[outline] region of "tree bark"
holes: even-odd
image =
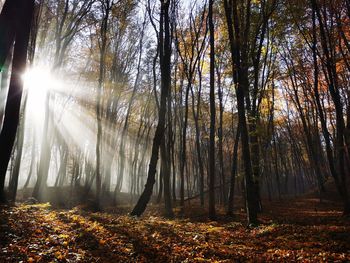
[[[27,59],[27,52],[34,6],[34,0],[23,0],[13,1],[10,2],[15,2],[18,9],[23,11],[19,13],[17,17],[15,13],[10,13],[19,20],[15,25],[16,41],[14,48],[11,77],[5,109],[5,113],[2,130],[0,136],[0,202],[5,202],[6,200],[4,192],[4,185],[7,169],[16,135],[17,127],[19,123],[21,102],[23,87],[23,82],[21,76],[25,71]],[[12,27],[6,23],[6,15],[10,15],[6,12],[4,15],[4,23],[0,20],[0,30],[10,30],[6,27]],[[13,40],[11,37],[0,46],[0,50],[7,49],[7,52]],[[0,58],[1,67],[4,62],[1,60],[6,60],[7,54],[3,54]],[[7,4],[8,0],[5,4],[4,9]]]
[[[149,165],[146,185],[144,190],[134,208],[130,214],[132,216],[141,216],[145,210],[148,203],[152,195],[155,178],[160,146],[164,137],[165,130],[167,103],[168,94],[170,89],[171,77],[171,46],[170,23],[169,11],[170,1],[161,0],[161,17],[160,21],[161,27],[159,31],[160,64],[161,68],[161,94],[159,111],[158,116],[158,122],[153,141],[151,155],[151,159]]]
[[[245,192],[247,216],[248,225],[254,225],[258,224],[256,207],[253,175],[252,174],[252,170],[251,157],[249,143],[249,137],[247,125],[245,100],[246,96],[249,96],[249,90],[247,54],[249,32],[250,20],[250,8],[251,1],[247,0],[246,7],[238,6],[237,0],[225,0],[224,3],[226,18],[228,29],[232,63],[232,72],[233,78],[236,88],[237,106],[239,123],[241,134],[242,154],[245,170]],[[245,23],[239,20],[238,10],[245,13]],[[247,10],[241,10],[245,8]]]
[[[234,197],[235,183],[237,171],[238,148],[239,144],[240,134],[240,128],[241,127],[237,126],[235,142],[234,141],[233,156],[231,172],[230,184],[229,193],[228,204],[227,215],[229,216],[233,216],[234,210]]]
[[[209,157],[209,217],[212,221],[216,219],[215,202],[215,137],[216,115],[215,92],[215,45],[214,40],[215,42],[215,35],[213,17],[213,0],[209,0],[209,10],[208,14],[209,20],[209,30],[210,34],[209,38],[210,44],[210,134]]]

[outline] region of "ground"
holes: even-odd
[[[328,200],[319,203],[318,199],[306,196],[295,199],[285,200],[279,202],[265,202],[264,211],[260,216],[261,225],[256,228],[246,228],[244,213],[240,208],[233,219],[224,216],[224,211],[218,210],[218,221],[208,221],[203,210],[194,203],[185,209],[190,212],[179,219],[168,220],[156,214],[157,207],[151,207],[143,217],[138,219],[130,217],[125,213],[128,209],[116,209],[116,211],[93,213],[78,207],[68,210],[56,209],[47,204],[3,206],[0,213],[0,262],[248,262],[350,262],[350,220],[341,216],[341,208],[338,203]]]

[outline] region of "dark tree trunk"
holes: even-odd
[[[238,5],[240,4],[235,0],[225,0],[224,3],[226,18],[228,29],[232,62],[232,70],[233,78],[236,88],[237,104],[239,124],[241,133],[242,154],[245,170],[245,192],[247,216],[248,225],[255,225],[258,223],[257,216],[253,176],[252,171],[251,157],[249,143],[249,137],[247,125],[245,100],[246,96],[249,96],[248,67],[247,60],[248,43],[250,20],[250,0],[247,1],[247,5],[243,11],[244,7]],[[240,16],[238,15],[239,11],[245,12],[245,23],[239,20]],[[244,29],[241,24],[245,25]]]
[[[188,103],[190,87],[191,86],[190,82],[189,82],[186,88],[185,97],[185,106],[184,104],[185,110],[184,119],[183,123],[182,132],[182,144],[181,151],[180,178],[180,205],[183,209],[184,205],[185,185],[185,172],[187,157],[186,159],[187,152],[186,148],[187,144],[187,136],[188,116]]]
[[[0,19],[0,69],[3,70],[3,67],[10,53],[11,48],[14,42],[16,32],[19,28],[22,23],[22,17],[23,7],[19,9],[19,6],[23,5],[23,0],[7,0],[4,5],[1,12]]]
[[[131,213],[132,216],[141,216],[145,210],[148,203],[152,195],[155,178],[160,146],[164,137],[165,130],[167,103],[168,94],[170,89],[171,77],[171,46],[170,23],[169,11],[170,1],[165,1],[161,0],[161,14],[159,36],[160,59],[161,73],[161,94],[157,128],[154,136],[151,154],[151,159],[149,165],[146,186],[138,201]]]
[[[226,179],[224,161],[223,140],[223,116],[224,112],[223,99],[223,91],[221,85],[221,76],[219,66],[216,66],[217,81],[218,89],[219,107],[219,111],[218,144],[218,152],[220,179],[220,190],[221,194],[220,195],[221,202],[225,205],[227,204],[227,192]]]
[[[229,216],[233,216],[234,210],[234,196],[235,184],[237,169],[238,150],[240,135],[240,130],[239,125],[237,128],[233,151],[233,158],[232,162],[231,175],[229,193],[228,206],[227,215]]]
[[[326,119],[324,115],[323,109],[320,98],[318,81],[319,75],[318,63],[317,58],[317,35],[316,18],[321,19],[318,11],[316,1],[312,1],[313,13],[312,12],[313,36],[313,42],[312,49],[313,53],[314,75],[314,89],[316,104],[318,112],[320,119],[322,130],[325,142],[327,158],[331,175],[334,179],[337,189],[343,201],[344,208],[343,210],[344,214],[350,214],[350,202],[346,184],[343,180],[342,176],[340,176],[342,173],[342,168],[336,165],[333,154],[333,150],[332,150],[330,134],[327,127]],[[324,42],[323,44],[323,48],[327,48]],[[337,99],[333,102],[336,103]],[[339,125],[342,126],[340,121]],[[323,35],[323,40],[325,38]],[[322,34],[324,35],[324,31]],[[337,98],[337,96],[334,97]]]
[[[16,144],[17,152],[15,160],[13,172],[11,176],[11,179],[9,185],[9,199],[15,202],[17,193],[18,182],[21,163],[23,148],[24,137],[25,121],[25,112],[27,100],[27,96],[25,96],[23,106],[21,110],[20,117],[19,126],[19,130],[17,133],[17,142]]]
[[[9,28],[13,28],[13,25],[8,24],[8,16],[16,17],[19,21],[15,23],[16,40],[13,57],[11,78],[5,109],[5,113],[2,130],[0,136],[0,202],[5,202],[4,185],[6,173],[16,135],[17,127],[19,123],[22,92],[23,84],[21,76],[25,70],[27,58],[27,52],[34,6],[34,0],[11,1],[7,0],[5,4],[4,8],[12,5],[7,2],[13,2],[17,8],[16,10],[23,10],[18,14],[16,15],[13,10],[4,9],[0,19],[0,29],[8,32]],[[6,53],[0,56],[1,67],[6,59],[9,48],[14,39],[7,36],[11,34],[3,34],[8,38],[5,43],[1,43],[0,50],[7,50]],[[0,35],[2,40],[3,35]]]
[[[172,125],[172,120],[171,101],[171,97],[172,95],[170,87],[169,89],[168,95],[167,114],[167,123],[168,121],[167,130],[167,138],[164,138],[165,143],[166,142],[164,150],[165,151],[164,156],[165,157],[164,162],[164,172],[163,176],[164,184],[164,194],[165,212],[165,216],[171,219],[174,215],[172,208],[171,187],[171,163],[172,141],[173,134]]]
[[[165,216],[169,218],[173,217],[172,204],[171,197],[170,174],[171,176],[170,155],[169,147],[168,149],[166,143],[162,143],[160,151],[161,151],[161,171],[163,175],[163,182],[164,196],[165,212]]]
[[[215,134],[216,116],[215,93],[215,43],[213,15],[213,0],[209,0],[209,10],[208,14],[209,20],[210,44],[210,134],[209,157],[209,217],[212,221],[216,219],[215,204]]]

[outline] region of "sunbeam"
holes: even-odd
[[[53,92],[59,90],[62,84],[52,74],[47,68],[41,67],[34,67],[27,70],[23,76],[24,88],[28,95],[27,108],[27,114],[28,118],[33,120],[37,123],[41,123],[45,115],[45,103],[49,92]]]

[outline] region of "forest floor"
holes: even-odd
[[[350,262],[350,220],[341,216],[341,208],[338,202],[325,200],[321,203],[311,195],[278,202],[265,202],[264,211],[259,217],[261,224],[255,228],[247,228],[243,211],[239,208],[233,219],[224,216],[224,210],[218,210],[218,221],[208,221],[205,211],[197,205],[193,204],[186,207],[187,214],[173,220],[165,219],[156,212],[159,207],[150,207],[145,215],[139,219],[128,217],[126,208],[115,211],[93,213],[78,207],[69,210],[53,208],[48,204],[4,206],[0,208],[0,262],[248,262]]]

